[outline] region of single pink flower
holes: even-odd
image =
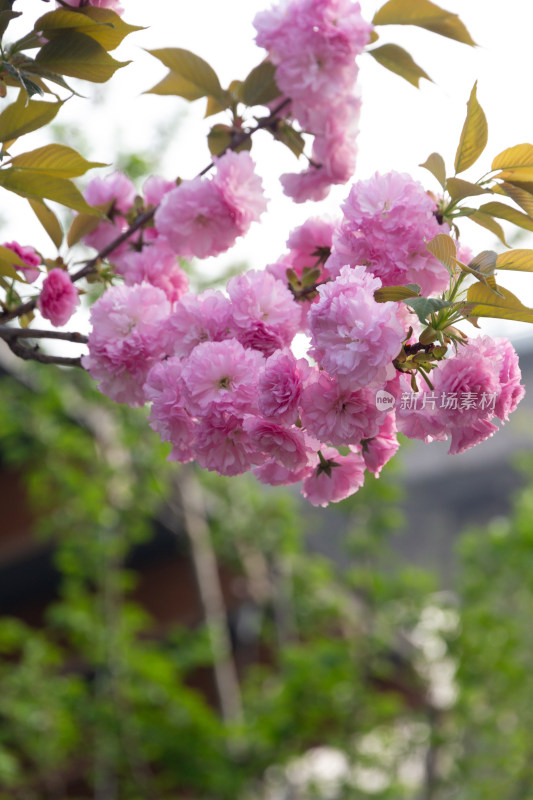
[[[56,327],[64,326],[73,314],[76,307],[79,303],[79,295],[67,272],[59,268],[53,268],[44,279],[40,295],[37,301],[37,305],[43,317],[47,319]]]
[[[364,484],[365,463],[361,455],[357,452],[351,452],[344,457],[332,448],[324,447],[321,449],[322,459],[315,461],[315,467],[311,475],[304,480],[302,488],[302,494],[312,505],[325,507],[332,502],[338,502],[355,493]]]

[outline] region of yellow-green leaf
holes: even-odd
[[[206,111],[204,117],[206,118],[210,116],[223,111],[230,106],[232,102],[232,98],[230,92],[225,92],[225,100],[223,101],[219,98],[215,98],[211,96],[208,96],[207,101]]]
[[[264,105],[272,101],[282,94],[276,83],[275,78],[275,66],[266,60],[252,70],[243,82],[241,93],[242,100],[245,104],[250,106],[259,105]]]
[[[85,159],[76,151],[69,147],[57,144],[51,144],[11,158],[11,164],[20,169],[29,169],[58,177],[69,178],[81,176],[91,168],[107,166],[101,162],[90,162]]]
[[[86,6],[77,10],[62,8],[46,13],[37,20],[34,26],[35,33],[45,33],[47,39],[52,38],[62,31],[66,30],[82,32],[94,39],[107,51],[115,49],[129,33],[143,29],[141,27],[129,25],[115,12],[109,9],[90,6]]]
[[[525,214],[511,207],[499,202],[495,201],[480,206],[479,212],[508,221],[526,230],[533,231],[533,220]]]
[[[529,322],[533,322],[533,309],[524,306],[518,298],[505,288],[498,286],[496,288],[499,294],[497,295],[486,286],[476,283],[469,287],[467,291],[467,301],[469,305],[469,316],[478,317],[486,317]]]
[[[504,245],[508,246],[503,229],[496,221],[493,217],[476,210],[472,210],[467,216],[471,220],[480,226],[490,231],[497,236]]]
[[[430,155],[425,162],[419,165],[431,172],[444,189],[446,185],[446,171],[444,159],[440,154],[435,152]]]
[[[533,250],[529,249],[513,249],[497,256],[496,267],[499,269],[519,271],[529,272],[533,272]]]
[[[499,179],[517,186],[523,190],[533,194],[533,166],[526,166],[512,169],[507,169],[494,176],[494,179]]]
[[[100,223],[100,218],[94,214],[85,213],[81,213],[74,218],[67,234],[67,243],[69,247],[71,247],[96,229]]]
[[[94,38],[107,50],[114,50],[122,41],[126,35],[141,30],[146,30],[141,26],[137,26],[126,23],[118,14],[110,9],[102,8],[89,5],[79,9],[80,13],[88,17],[92,20],[100,23],[99,29],[88,34]]]
[[[446,188],[452,200],[456,201],[468,197],[489,193],[491,191],[474,183],[472,183],[456,177],[447,178]]]
[[[398,24],[403,25],[414,25],[466,44],[473,46],[476,45],[465,26],[457,14],[448,11],[427,0],[390,0],[382,8],[377,11],[372,21],[374,25]]]
[[[492,250],[485,250],[473,257],[470,261],[468,267],[485,275],[492,276],[496,268],[497,258],[497,253]]]
[[[394,286],[381,287],[374,292],[374,298],[377,302],[382,303],[390,301],[399,301],[420,296],[420,286],[416,285],[396,285]]]
[[[533,166],[533,144],[525,143],[514,146],[503,151],[495,157],[492,163],[492,169],[504,169],[528,166]]]
[[[30,199],[28,201],[32,209],[45,230],[53,242],[58,250],[63,242],[63,232],[60,224],[55,214],[48,207],[44,202],[38,200]]]
[[[0,186],[16,193],[23,197],[36,200],[48,199],[59,203],[80,212],[91,213],[91,208],[86,202],[79,191],[70,180],[27,170],[20,170],[16,168],[0,169]]]
[[[485,115],[477,100],[476,92],[477,86],[477,81],[472,90],[467,106],[467,113],[461,134],[459,143],[455,159],[455,168],[456,174],[465,170],[475,163],[483,151],[486,145],[488,137],[488,128]]]
[[[4,246],[0,246],[0,259],[7,262],[12,265],[22,267],[27,267],[28,265],[11,249]]]
[[[426,243],[426,249],[430,251],[448,270],[451,274],[455,273],[455,265],[457,257],[457,251],[455,242],[451,237],[446,234],[439,234]]]
[[[0,257],[0,276],[23,282],[26,282],[22,274],[16,271],[12,264]]]
[[[127,62],[119,62],[110,56],[107,52],[97,41],[87,34],[74,30],[69,30],[60,33],[44,45],[38,53],[35,59],[36,64],[52,72],[98,83],[106,82],[120,68],[126,66]]]
[[[190,51],[180,48],[161,48],[148,52],[169,68],[170,72],[161,82],[151,89],[148,93],[177,95],[191,101],[206,96],[211,96],[223,100],[224,94],[218,78],[212,67],[204,60]]]
[[[63,102],[50,103],[42,101],[27,101],[26,91],[21,91],[16,101],[5,108],[0,115],[0,142],[8,142],[48,124],[53,120]]]
[[[408,52],[400,46],[393,44],[386,44],[379,47],[367,51],[380,64],[418,88],[420,79],[424,78],[430,81],[432,80],[426,72],[416,63]]]
[[[521,206],[528,215],[533,218],[533,194],[525,190],[518,186],[505,182],[493,186],[493,191],[499,194],[503,194],[511,198],[517,205]]]

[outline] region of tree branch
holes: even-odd
[[[64,366],[71,366],[82,367],[81,361],[81,357],[67,357],[50,355],[41,352],[37,345],[30,346],[20,341],[16,338],[6,340],[7,345],[14,354],[24,360],[31,360],[47,364],[54,364]]]
[[[7,341],[11,341],[17,339],[25,339],[46,338],[58,340],[62,340],[82,344],[87,343],[88,338],[82,334],[75,332],[50,331],[37,329],[25,328],[18,329],[4,325],[0,325],[0,339]]]
[[[98,262],[104,259],[118,247],[125,242],[138,230],[153,218],[158,206],[156,206],[139,215],[129,227],[129,228],[100,251],[79,270],[71,276],[71,280],[75,282],[93,273]],[[229,145],[220,155],[229,150],[235,150],[246,141],[251,138],[253,134],[259,130],[271,127],[281,111],[290,104],[291,98],[284,98],[272,111],[268,116],[258,120],[257,124],[249,130],[235,135]],[[22,304],[11,310],[0,313],[0,323],[4,323],[29,313],[35,309],[37,302],[37,297]],[[213,168],[215,164],[214,160],[195,177],[201,177]]]

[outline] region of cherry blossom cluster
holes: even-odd
[[[285,96],[291,99],[291,115],[299,124],[302,130],[314,136],[312,155],[308,168],[300,173],[292,173],[281,176],[284,192],[296,202],[324,199],[332,184],[345,184],[354,173],[360,100],[356,93],[358,70],[356,59],[369,41],[372,27],[361,15],[359,4],[346,0],[301,0],[297,2],[283,2],[271,9],[255,15],[254,25],[257,31],[256,43],[268,51],[268,59],[276,66],[276,82]]]
[[[415,280],[430,291],[440,291],[450,280],[446,269],[425,247],[425,241],[439,230],[435,203],[410,176],[393,173],[353,184],[340,221],[311,219],[290,234],[287,252],[263,270],[244,273],[230,279],[224,291],[188,292],[186,282],[169,278],[180,270],[178,256],[201,250],[201,228],[206,228],[205,251],[219,250],[258,217],[265,204],[248,153],[218,158],[214,177],[173,185],[151,178],[145,186],[143,204],[160,203],[154,222],[111,256],[125,284],[109,287],[91,309],[92,330],[83,363],[108,397],[134,406],[151,403],[149,423],[172,447],[170,458],[182,462],[195,460],[203,467],[230,477],[251,470],[261,482],[275,486],[302,482],[302,494],[314,505],[326,505],[351,495],[362,486],[366,470],[377,475],[398,449],[397,431],[427,441],[451,438],[450,453],[459,453],[494,434],[494,418],[506,421],[523,395],[517,357],[508,340],[475,339],[453,351],[432,370],[432,389],[424,385],[417,394],[421,402],[410,407],[404,401],[412,376],[402,373],[396,361],[403,348],[415,343],[420,324],[405,303],[376,301],[375,294],[382,286]],[[91,182],[85,196],[107,208],[109,218],[85,238],[99,246],[107,239],[109,225],[120,227],[136,201],[128,181],[118,174]],[[436,407],[429,396],[491,395],[495,402]],[[204,211],[211,200],[226,218],[226,229]],[[296,356],[294,344],[306,342],[306,355]]]

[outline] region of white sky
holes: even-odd
[[[435,149],[443,155],[451,171],[468,97],[474,81],[478,79],[478,97],[489,122],[489,143],[478,164],[463,176],[475,180],[489,168],[493,157],[508,146],[533,140],[533,108],[530,97],[530,60],[533,13],[533,0],[462,0],[442,0],[443,7],[459,13],[479,47],[471,48],[431,33],[406,26],[389,26],[380,30],[381,43],[392,41],[406,48],[436,83],[422,82],[420,91],[378,65],[367,55],[360,58],[360,84],[363,101],[356,178],[367,178],[377,170],[384,172],[393,169],[408,172],[435,192],[439,186],[430,174],[417,166]],[[225,87],[234,78],[243,78],[265,55],[254,45],[253,15],[271,4],[265,0],[194,0],[123,0],[126,21],[148,28],[130,36],[114,54],[117,59],[134,61],[101,87],[77,82],[80,91],[93,99],[72,99],[59,114],[57,120],[80,129],[86,144],[82,154],[113,165],[118,151],[141,151],[160,146],[160,130],[168,140],[159,171],[167,177],[191,178],[210,161],[205,138],[210,125],[224,118],[203,119],[205,100],[190,104],[181,99],[142,94],[166,74],[165,68],[144,50],[165,46],[184,47],[202,56],[213,65]],[[255,224],[247,238],[218,260],[219,265],[244,261],[259,269],[282,253],[290,229],[314,214],[337,214],[348,187],[336,187],[327,201],[297,206],[280,193],[277,175],[302,168],[287,149],[264,134],[257,137],[252,151],[271,203],[260,224]],[[52,257],[53,247],[39,230],[29,241],[27,204],[9,196],[9,211],[2,205],[1,214],[10,221],[3,234],[5,240],[16,238],[26,245],[34,242]],[[462,241],[476,251],[483,249],[504,249],[489,232],[468,222],[464,224]],[[533,305],[533,276],[505,275],[501,283],[520,294],[526,304]],[[529,327],[522,323],[485,323],[484,331],[518,336],[529,334]],[[24,19],[50,11],[53,5],[39,0],[24,0]],[[43,144],[40,133],[24,137],[23,151]],[[382,2],[362,0],[363,13],[370,19]],[[516,246],[533,247],[530,233]],[[218,272],[218,265],[210,259],[206,267]]]

